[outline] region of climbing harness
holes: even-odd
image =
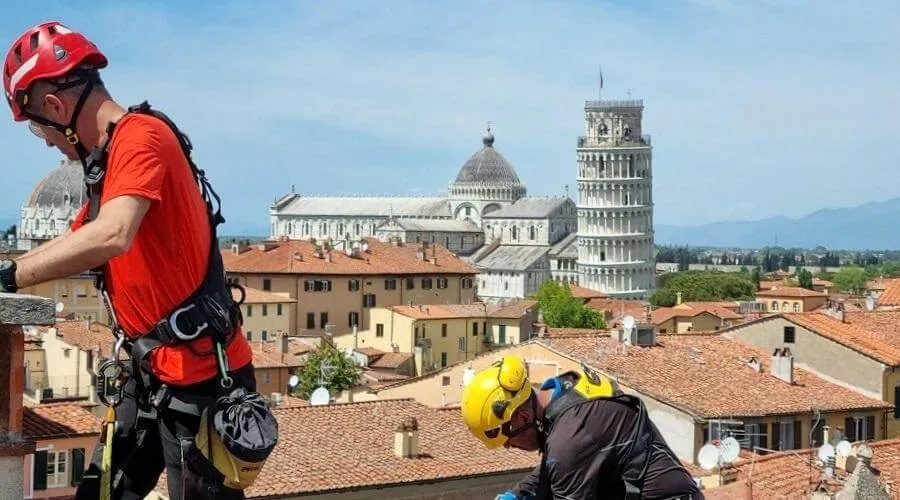
[[[620,475],[624,483],[626,500],[640,500],[652,448],[652,429],[645,405],[641,399],[622,392],[616,383],[582,363],[581,370],[571,371],[545,381],[540,389],[554,389],[553,398],[546,408],[544,416],[544,428],[549,431],[555,421],[566,411],[576,406],[602,399],[616,402],[634,408],[637,412],[638,420],[631,435],[622,443],[627,443],[621,455],[625,461],[620,467]],[[539,474],[539,487],[544,489],[543,493],[549,495],[547,460],[545,442],[541,442],[542,459]],[[566,379],[575,378],[574,382]]]
[[[111,395],[106,391],[112,376],[121,382],[125,376],[135,376],[138,389],[138,418],[156,421],[159,411],[173,410],[201,417],[201,427],[189,457],[196,468],[210,477],[219,477],[227,487],[242,489],[251,484],[277,442],[278,426],[273,414],[259,394],[234,385],[225,350],[234,339],[243,320],[239,306],[247,295],[241,286],[226,282],[223,260],[218,245],[217,226],[225,221],[221,213],[220,199],[191,157],[192,146],[189,139],[165,114],[153,109],[145,102],[128,108],[128,112],[152,116],[164,122],[177,137],[207,206],[211,234],[208,269],[204,280],[191,295],[147,331],[133,338],[128,338],[117,319],[107,289],[107,264],[94,269],[95,287],[101,292],[116,338],[114,357],[104,363],[98,375],[98,389],[102,383],[104,390],[101,398],[108,407],[107,415],[115,422],[115,407],[121,402],[122,391]],[[215,356],[219,383],[216,395],[189,393],[160,382],[151,375],[150,354],[162,345],[186,345],[196,356]],[[105,140],[82,161],[89,206],[85,222],[95,221],[99,213],[103,182],[105,178],[110,144],[114,136],[116,124],[111,122],[107,127]],[[193,341],[203,338],[211,339],[212,350],[197,352]],[[118,351],[124,348],[132,358],[130,373],[118,359]],[[231,289],[240,290],[241,300],[234,300]],[[216,199],[215,211],[211,197]],[[115,489],[115,478],[110,486]]]

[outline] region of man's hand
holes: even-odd
[[[523,495],[519,495],[512,491],[507,491],[500,494],[495,497],[494,500],[525,500],[534,498],[534,495],[529,492],[524,493]]]

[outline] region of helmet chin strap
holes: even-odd
[[[547,438],[546,431],[545,420],[542,416],[540,419],[537,415],[537,397],[533,396],[531,399],[532,413],[534,417],[532,421],[514,430],[509,430],[509,423],[504,424],[504,433],[509,440],[532,428],[536,430],[540,453],[544,453]]]
[[[68,126],[56,123],[39,116],[23,111],[24,116],[37,123],[54,128],[64,134],[68,143],[74,146],[81,162],[83,167],[87,168],[87,159],[89,152],[78,136],[76,131],[77,121],[81,111],[96,82],[95,76],[90,72],[78,73],[80,77],[72,81],[57,85],[57,90],[64,90],[85,83],[85,87],[82,91],[71,118]]]

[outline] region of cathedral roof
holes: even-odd
[[[86,200],[82,166],[78,163],[64,160],[60,166],[50,172],[38,182],[25,204],[30,207],[47,207],[82,206]]]
[[[468,159],[459,172],[454,184],[495,185],[504,186],[511,185],[522,186],[521,182],[511,164],[498,152],[493,148],[494,137],[489,128],[482,140],[484,146]]]
[[[443,217],[448,218],[452,217],[447,198],[407,197],[309,197],[295,196],[291,201],[271,210],[279,215],[329,216],[342,217],[360,217],[364,216],[379,217],[388,217],[392,215],[398,217]]]
[[[544,218],[549,217],[558,210],[568,204],[572,207],[573,211],[572,216],[574,216],[574,203],[567,197],[531,197],[527,198],[521,198],[517,200],[512,204],[490,213],[484,216],[485,219],[524,218]]]

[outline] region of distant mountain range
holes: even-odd
[[[900,198],[894,198],[886,201],[869,203],[855,207],[823,209],[797,219],[778,217],[752,221],[727,221],[695,226],[656,225],[655,240],[657,245],[681,245],[750,248],[758,248],[777,243],[781,247],[813,248],[821,246],[834,250],[900,250]]]

